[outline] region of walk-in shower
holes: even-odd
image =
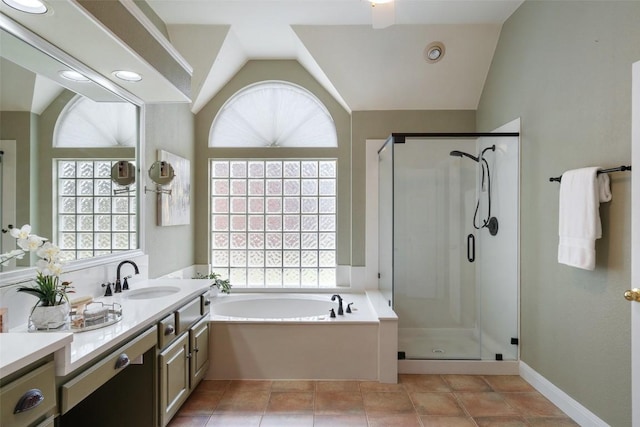
[[[388,294],[398,318],[398,355],[400,359],[415,360],[433,359],[444,360],[516,360],[518,356],[518,229],[519,139],[517,132],[487,134],[393,134],[379,152],[379,287]]]

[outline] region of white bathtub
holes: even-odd
[[[210,367],[206,379],[348,379],[396,381],[397,363],[386,354],[381,355],[381,349],[387,353],[391,345],[394,356],[397,350],[397,317],[380,317],[366,294],[339,293],[343,298],[344,315],[338,315],[338,301],[331,302],[331,294],[277,293],[253,294],[234,293],[213,298],[211,303]],[[333,307],[336,313],[336,318],[330,318],[329,311]],[[346,307],[351,302],[352,313],[346,313]]]
[[[309,294],[272,293],[268,294],[234,294],[217,297],[212,300],[211,309],[212,320],[237,321],[258,321],[262,322],[275,321],[285,321],[296,322],[300,321],[367,322],[377,323],[378,319],[371,307],[365,294],[340,294],[343,298],[344,316],[338,316],[338,301],[331,301],[332,294]],[[330,317],[330,309],[334,309],[336,319]],[[351,303],[352,313],[346,313],[347,306]]]

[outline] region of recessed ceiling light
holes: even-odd
[[[23,12],[33,14],[42,14],[47,13],[48,9],[44,2],[37,0],[1,0],[10,7]]]
[[[76,71],[70,70],[64,70],[59,72],[59,75],[65,79],[80,82],[87,82],[91,80],[82,74]]]
[[[113,71],[114,76],[122,80],[130,82],[137,82],[142,80],[142,76],[136,72],[123,70]]]
[[[439,62],[437,61],[441,60],[445,53],[445,48],[443,43],[439,42],[433,42],[426,47],[424,51],[424,58],[427,62],[432,63]]]

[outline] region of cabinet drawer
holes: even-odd
[[[208,315],[210,312],[211,302],[209,298],[208,293],[201,296],[201,311],[202,315]]]
[[[185,331],[198,320],[200,319],[201,315],[201,298],[200,296],[185,305],[176,312],[178,328],[177,335]]]
[[[176,325],[176,317],[174,312],[163,319],[158,323],[158,344],[160,349],[162,349],[176,338],[178,334],[178,331]]]
[[[110,354],[76,377],[62,385],[61,390],[61,412],[63,415],[84,399],[90,394],[120,372],[128,365],[125,359],[132,360],[142,355],[150,348],[155,346],[157,342],[157,336],[156,327],[148,329],[130,342]]]
[[[49,411],[54,411],[56,406],[55,373],[55,363],[51,361],[18,379],[8,384],[0,389],[0,425],[5,426],[27,426],[45,417]],[[19,403],[24,396],[23,407],[25,407],[22,412],[14,413],[17,409]]]

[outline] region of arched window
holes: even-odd
[[[271,147],[302,148],[290,151],[287,158],[210,158],[210,194],[211,198],[210,227],[211,267],[213,271],[229,278],[232,286],[255,288],[330,288],[336,286],[337,247],[337,161],[335,154],[330,157],[306,157],[304,147],[337,148],[337,134],[334,122],[326,107],[310,92],[296,85],[279,81],[268,81],[248,86],[231,97],[216,116],[210,132],[209,146],[242,148]]]
[[[254,84],[243,89],[231,97],[220,110],[213,123],[209,139],[209,147],[337,147],[337,137],[335,125],[329,111],[311,92],[299,86],[284,81],[268,81]]]
[[[135,147],[137,140],[137,128],[136,109],[135,105],[127,103],[105,102],[97,102],[83,96],[76,96],[68,104],[58,118],[54,133],[54,147]]]

